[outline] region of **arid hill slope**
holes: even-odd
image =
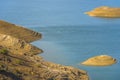
[[[13,24],[12,24],[8,22],[6,22],[2,20],[0,20],[0,33],[2,34],[9,35],[16,38],[23,40],[27,42],[32,42],[41,38],[42,36],[40,33],[30,30],[20,26]]]

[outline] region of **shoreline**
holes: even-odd
[[[39,79],[44,80],[79,80],[89,80],[89,78],[86,71],[74,68],[69,66],[65,66],[46,61],[41,57],[35,54],[37,54],[43,52],[42,50],[36,47],[31,45],[30,42],[37,40],[40,38],[41,38],[41,34],[38,33],[31,30],[29,30],[25,28],[17,26],[14,24],[9,23],[4,21],[0,21],[0,30],[2,31],[0,34],[0,40],[1,52],[4,48],[7,52],[4,53],[4,52],[0,54],[0,57],[4,57],[2,58],[4,59],[0,60],[0,71],[4,71],[0,75],[1,80],[7,79],[8,80],[15,80],[13,79],[17,78],[17,80],[37,80]],[[5,75],[9,75],[9,76],[5,76]],[[13,76],[10,75],[11,73]],[[25,35],[26,33],[26,36],[23,36]],[[21,33],[22,31],[23,33]],[[32,35],[31,33],[32,31]],[[25,34],[23,35],[21,34]]]

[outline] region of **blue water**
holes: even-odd
[[[43,34],[43,38],[39,41],[33,43],[44,50],[44,54],[41,54],[45,59],[56,63],[73,66],[82,69],[87,70],[91,78],[91,80],[119,80],[120,78],[118,75],[120,74],[120,68],[117,66],[120,66],[119,60],[120,52],[120,27],[119,27],[120,25],[103,25],[99,26],[68,26],[50,27],[32,28],[32,29],[42,33]],[[83,61],[90,57],[98,55],[104,55],[104,54],[112,56],[118,60],[117,64],[111,66],[103,67],[94,67],[84,66],[80,64]]]
[[[94,8],[96,7],[103,6],[107,6],[120,7],[120,0],[1,0],[0,3],[0,19],[5,20],[9,22],[24,26],[39,32],[42,33],[43,37],[41,40],[31,43],[38,47],[44,50],[44,53],[39,55],[45,58],[44,59],[57,63],[65,65],[67,65],[86,70],[87,71],[89,75],[91,80],[120,80],[120,68],[117,67],[120,66],[119,60],[120,60],[120,30],[120,19],[110,19],[102,18],[88,17],[90,16],[84,14],[84,12],[89,11]],[[100,55],[103,54],[109,55],[117,59],[117,63],[111,66],[101,67],[94,67],[84,66],[80,64],[83,61],[90,57],[98,55]]]

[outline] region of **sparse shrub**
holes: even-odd
[[[43,66],[41,64],[37,64],[35,65],[39,68]]]
[[[22,64],[23,62],[23,61],[18,59],[14,61],[16,62],[14,63],[18,64]]]
[[[2,49],[0,49],[0,54],[8,55],[6,54],[8,54],[8,50],[4,48]]]

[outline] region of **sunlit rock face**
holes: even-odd
[[[36,41],[37,40],[41,38],[42,36],[40,33],[33,31],[29,29],[25,28],[21,26],[18,26],[14,24],[1,20],[0,21],[0,46],[6,47],[11,53],[20,54],[33,55],[44,52],[40,49],[30,44],[30,42]]]
[[[3,34],[11,36],[16,38],[19,39],[26,41],[28,43],[35,41],[39,39],[41,39],[42,35],[39,33],[31,30],[23,27],[21,26],[16,25],[2,20],[0,20],[0,33]]]
[[[120,8],[106,7],[108,6],[104,6],[96,8],[94,10],[87,12],[84,13],[87,14],[90,16],[97,17],[110,18],[120,18]]]
[[[4,47],[8,48],[11,53],[20,54],[34,55],[40,53],[42,53],[42,50],[24,41],[25,40],[18,39],[14,37],[8,35],[2,34],[0,34],[0,45]]]
[[[112,58],[111,56],[105,55],[100,55],[98,56],[97,56],[90,58],[83,62],[82,63],[83,65],[94,66],[108,66],[116,63],[116,59]]]

